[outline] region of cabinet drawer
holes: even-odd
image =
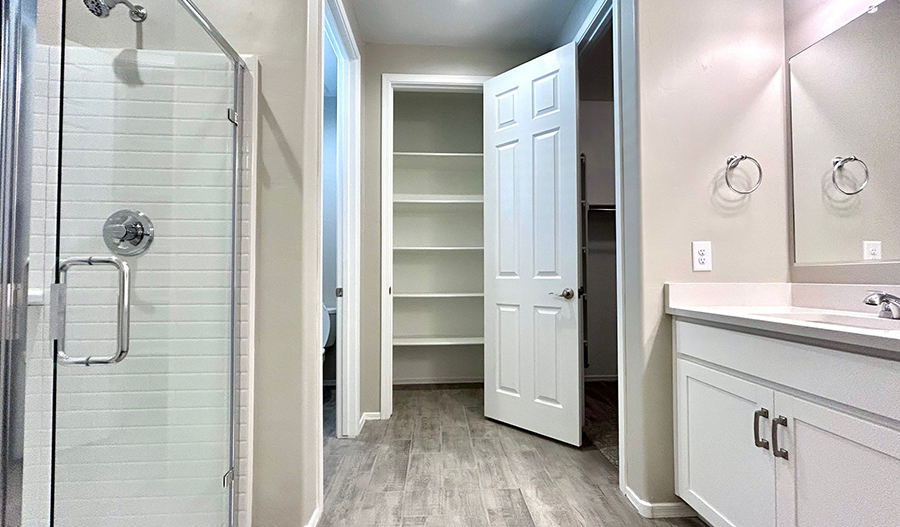
[[[900,423],[900,362],[730,330],[676,319],[674,326],[675,350],[678,355],[699,359],[778,384],[889,418]]]

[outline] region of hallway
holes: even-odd
[[[320,526],[472,527],[591,527],[595,526],[696,527],[704,525],[696,519],[648,520],[640,517],[618,490],[617,470],[588,439],[580,450],[484,419],[483,389],[465,386],[453,389],[394,389],[394,415],[390,421],[368,421],[357,440],[325,438],[325,509]],[[602,391],[586,389],[588,409],[604,403],[592,400],[590,394]]]

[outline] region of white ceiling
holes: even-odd
[[[554,43],[576,0],[351,0],[363,41],[386,44],[407,44],[440,45],[463,47],[502,48],[526,47],[533,48],[548,48]]]

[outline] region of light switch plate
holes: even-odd
[[[710,241],[694,241],[692,244],[692,268],[694,272],[707,272],[712,271],[712,249]]]
[[[882,241],[864,241],[864,260],[882,260]]]

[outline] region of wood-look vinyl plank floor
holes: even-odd
[[[585,447],[575,448],[484,418],[482,388],[469,385],[451,385],[428,389],[397,389],[394,395],[394,414],[389,421],[368,421],[357,439],[335,439],[333,399],[326,402],[325,476],[325,507],[320,526],[363,527],[706,527],[698,518],[647,520],[638,514],[618,489],[618,470],[610,460],[616,460],[617,448],[612,430],[616,429],[615,383],[586,383],[586,402]]]

